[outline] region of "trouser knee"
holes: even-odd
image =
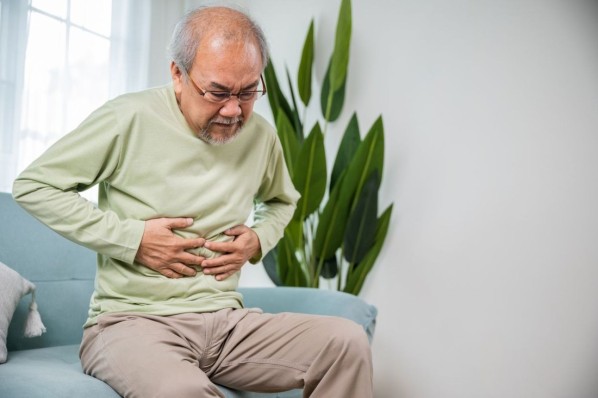
[[[369,359],[371,356],[371,350],[367,336],[362,326],[350,320],[342,318],[332,318],[332,333],[330,334],[331,344],[340,353],[354,359]]]

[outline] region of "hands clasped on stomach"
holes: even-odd
[[[201,267],[203,274],[212,275],[219,281],[227,278],[240,270],[242,266],[260,250],[260,243],[257,234],[250,228],[244,225],[238,225],[227,230],[223,233],[231,237],[231,241],[223,242],[212,242],[200,237],[192,238],[184,238],[175,234],[173,230],[189,228],[193,222],[193,218],[159,218],[146,221],[143,236],[135,260],[149,268],[169,278],[179,278],[187,276],[195,276],[197,272],[196,267]],[[189,252],[202,247],[220,255],[210,258]]]

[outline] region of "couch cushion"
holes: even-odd
[[[108,385],[92,377],[86,375],[82,372],[78,356],[78,345],[63,346],[11,352],[7,363],[0,367],[0,397],[55,398],[75,397],[120,398]]]
[[[79,345],[69,345],[12,352],[7,363],[0,367],[0,397],[25,398],[56,398],[75,397],[98,398],[119,398],[118,394],[103,382],[84,374],[81,368],[78,355]],[[301,390],[294,390],[281,393],[265,394],[236,391],[220,387],[226,398],[255,398],[259,397],[278,398],[298,398],[303,396]]]

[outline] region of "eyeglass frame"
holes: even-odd
[[[204,90],[198,86],[195,82],[191,77],[189,73],[187,73],[187,76],[192,85],[199,95],[201,95],[207,101],[211,103],[218,104],[223,104],[230,100],[234,95],[240,104],[252,103],[250,101],[256,101],[267,93],[267,90],[263,74],[260,74],[260,79],[262,86],[263,90],[242,90],[235,94],[230,91],[222,90]],[[206,98],[206,94],[215,94],[213,93],[224,94],[229,94],[225,99],[216,101]],[[242,100],[240,96],[244,93],[252,93],[257,96],[253,98],[248,100]]]

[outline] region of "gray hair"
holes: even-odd
[[[264,34],[260,26],[245,13],[239,10],[228,7],[217,7],[203,6],[187,12],[175,26],[168,49],[171,58],[182,72],[184,77],[187,78],[188,72],[192,67],[201,39],[209,30],[211,20],[203,15],[209,9],[219,8],[228,10],[238,14],[239,20],[243,22],[241,30],[246,37],[251,36],[256,42],[259,48],[261,55],[263,69],[267,65],[269,57],[269,51],[267,42]]]

